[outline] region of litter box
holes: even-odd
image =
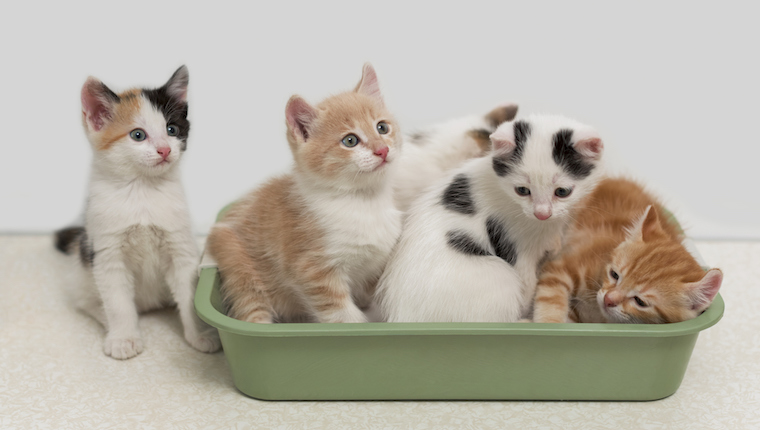
[[[231,319],[224,314],[219,288],[220,280],[216,267],[201,268],[194,305],[201,319],[218,329],[235,384],[241,392],[253,398],[268,400],[572,400],[647,401],[664,398],[676,392],[681,383],[699,332],[716,324],[722,316],[725,304],[718,294],[708,310],[693,320],[669,324],[549,324],[527,323],[321,323],[257,324]]]

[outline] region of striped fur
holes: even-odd
[[[560,254],[544,265],[536,291],[534,317],[535,322],[564,322],[568,319],[583,322],[662,323],[682,321],[696,317],[708,306],[717,292],[722,279],[721,270],[713,269],[706,273],[682,244],[683,234],[676,225],[668,221],[669,215],[658,201],[636,183],[625,179],[605,179],[583,202],[575,216]]]

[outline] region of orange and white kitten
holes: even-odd
[[[222,281],[221,292],[230,317],[246,321],[263,323],[303,321],[324,322],[365,322],[366,318],[360,308],[369,306],[375,286],[401,230],[401,213],[395,208],[390,177],[401,148],[402,138],[398,126],[383,102],[374,68],[366,64],[360,81],[355,90],[330,97],[314,107],[298,96],[292,96],[286,107],[287,138],[295,161],[292,173],[272,179],[237,202],[212,229],[206,247],[218,264]]]
[[[708,307],[719,290],[722,280],[722,272],[716,268],[706,272],[682,244],[684,238],[679,228],[673,223],[668,221],[669,215],[658,201],[643,190],[641,186],[629,180],[607,178],[582,203],[567,234],[563,248],[558,256],[544,265],[536,291],[534,314],[534,322],[565,322],[569,319],[580,322],[641,323],[664,323],[684,321],[696,317]]]

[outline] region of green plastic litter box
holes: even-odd
[[[220,278],[216,267],[205,267],[202,263],[195,298],[195,307],[200,318],[218,330],[236,387],[244,394],[261,400],[555,400],[648,401],[661,399],[675,393],[682,381],[699,332],[713,326],[722,318],[725,304],[719,293],[709,308],[697,318],[680,323],[664,324],[430,323],[309,323],[261,324],[239,321],[225,315],[220,292]],[[220,212],[220,218],[229,205]]]
[[[479,323],[331,323],[255,324],[232,319],[224,314],[219,288],[220,279],[216,268],[204,268],[201,272],[194,305],[200,317],[218,330],[236,387],[246,395],[263,400],[579,400],[646,401],[664,398],[674,393],[680,386],[699,332],[716,324],[723,315],[724,303],[719,294],[708,310],[693,320],[678,323],[650,325],[599,324]]]

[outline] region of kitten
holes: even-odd
[[[398,172],[394,177],[394,188],[396,205],[402,212],[406,212],[414,200],[438,180],[446,176],[448,172],[460,166],[470,159],[483,156],[490,153],[491,147],[489,136],[501,123],[513,120],[517,113],[518,106],[514,104],[505,104],[495,108],[486,115],[473,115],[451,120],[441,124],[434,125],[422,131],[405,136],[405,140],[411,144],[405,146],[404,152],[400,158]]]
[[[230,317],[246,321],[263,323],[303,321],[326,322],[365,322],[366,318],[360,308],[369,306],[375,285],[400,232],[402,214],[394,207],[391,177],[402,143],[399,127],[384,104],[374,69],[366,63],[360,82],[354,90],[330,97],[314,107],[298,96],[292,96],[286,107],[287,138],[295,161],[292,173],[272,179],[237,202],[213,228],[207,242],[207,249],[217,262],[222,280],[221,292]]]
[[[187,89],[189,77],[186,66],[181,66],[165,85],[156,89],[133,89],[117,94],[95,78],[89,77],[81,91],[83,126],[94,153],[84,227],[67,228],[56,233],[56,247],[66,253],[78,255],[81,279],[77,305],[101,322],[108,329],[104,345],[105,354],[117,359],[130,359],[144,350],[138,327],[138,313],[176,304],[183,325],[185,338],[196,349],[206,352],[216,351],[220,346],[218,335],[198,319],[194,311],[193,302],[199,253],[192,232],[186,200],[180,180],[179,160],[186,149],[190,124],[187,118]]]
[[[551,116],[531,116],[526,119],[502,124],[490,137],[493,145],[491,156],[473,159],[452,173],[413,204],[406,219],[401,237],[378,285],[380,311],[389,322],[511,322],[519,320],[530,308],[536,283],[538,261],[549,251],[557,247],[563,230],[569,221],[572,208],[596,184],[603,145],[595,130],[566,118]]]
[[[722,272],[718,269],[704,270],[682,244],[683,234],[675,224],[667,221],[670,216],[658,201],[636,183],[625,179],[605,179],[581,204],[569,231],[561,254],[544,266],[536,292],[534,318],[535,322],[565,322],[569,319],[580,322],[663,323],[683,321],[696,317],[710,305],[722,283]]]

